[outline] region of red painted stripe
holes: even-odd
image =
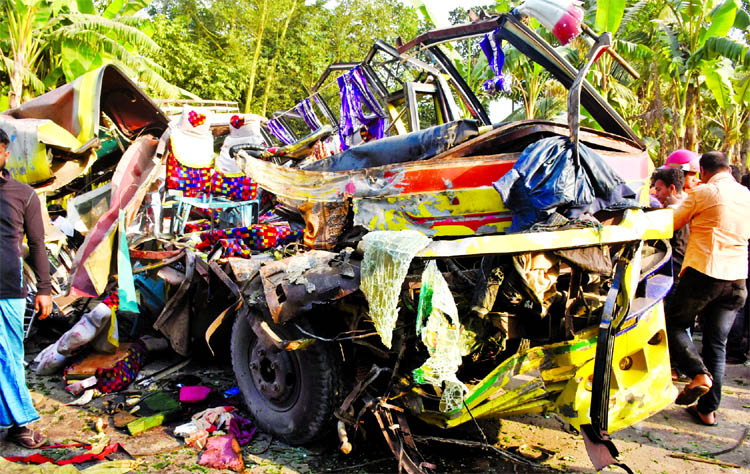
[[[401,194],[443,191],[453,189],[464,189],[490,186],[508,172],[515,165],[515,160],[501,160],[503,161],[473,163],[449,164],[441,168],[434,167],[419,169],[403,168],[403,177],[396,187],[402,190]],[[627,182],[639,180],[644,182],[648,177],[648,158],[644,156],[639,157],[603,156],[604,160]],[[387,171],[383,174],[386,179],[396,177],[398,173],[391,171]]]
[[[482,226],[500,222],[510,222],[513,217],[488,217],[480,219],[459,220],[453,219],[447,219],[434,222],[430,227],[434,229],[443,226],[453,225],[466,227],[472,229],[475,233]]]

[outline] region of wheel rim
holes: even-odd
[[[249,360],[249,366],[255,388],[276,411],[284,411],[293,407],[299,397],[301,381],[300,376],[299,363],[296,355],[288,351],[278,351],[274,349],[268,349],[257,343],[250,349]]]

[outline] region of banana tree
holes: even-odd
[[[511,85],[510,97],[516,102],[520,102],[523,107],[510,115],[506,120],[515,119],[552,119],[564,111],[566,92],[563,86],[552,78],[544,68],[513,48],[508,48],[505,53],[507,77]],[[523,111],[524,117],[519,116],[520,111]]]
[[[44,89],[44,85],[36,73],[39,60],[47,45],[44,38],[50,30],[49,21],[53,13],[51,5],[43,5],[39,2],[26,3],[20,0],[5,2],[4,8],[5,18],[0,24],[0,38],[5,43],[0,51],[4,67],[8,74],[10,83],[9,102],[10,107],[18,106],[22,102],[26,86],[30,85],[35,92],[40,92]]]
[[[733,41],[726,37],[732,27],[740,25],[746,15],[738,14],[739,5],[736,0],[724,0],[720,2],[715,0],[701,1],[694,0],[682,1],[673,0],[668,2],[657,21],[661,29],[661,41],[670,53],[671,58],[666,73],[673,85],[673,95],[675,107],[675,135],[683,138],[680,146],[697,151],[699,144],[698,112],[701,106],[701,77],[704,71],[702,60],[717,55],[725,55],[731,52],[728,48]]]
[[[133,15],[147,5],[144,0],[118,0],[112,2],[99,14],[91,0],[4,0],[2,4],[6,17],[0,21],[0,58],[10,79],[9,106],[14,107],[30,96],[57,86],[59,81],[69,81],[106,63],[114,63],[161,95],[172,97],[179,96],[179,90],[165,81],[161,75],[162,68],[143,54],[158,55],[159,48],[144,31],[138,28],[145,22]]]
[[[637,22],[644,16],[643,12],[653,8],[653,3],[646,0],[640,0],[627,7],[625,0],[599,0],[586,12],[589,19],[595,12],[594,29],[600,34],[607,32],[613,33],[612,49],[629,62],[639,66],[646,66],[653,55],[652,49],[638,41],[642,38],[630,38],[629,33],[633,31],[633,24]],[[610,103],[625,117],[630,117],[637,113],[638,107],[638,98],[633,90],[639,86],[638,78],[630,77],[613,59],[612,55],[602,55],[597,61],[591,72],[591,79],[605,99]]]
[[[718,129],[719,133],[716,134],[715,147],[721,149],[727,153],[731,160],[737,162],[740,157],[740,148],[742,144],[748,137],[748,127],[750,116],[750,72],[734,70],[732,63],[726,59],[703,62],[701,68],[705,83],[715,100],[716,109],[708,118]]]

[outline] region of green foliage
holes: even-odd
[[[723,109],[728,107],[734,104],[734,93],[730,77],[731,71],[730,66],[723,62],[713,61],[715,62],[704,62],[702,65],[702,70],[705,80],[706,85],[713,95],[713,97],[719,107]]]
[[[706,39],[713,37],[722,37],[726,35],[735,23],[735,17],[738,6],[735,0],[725,0],[707,15],[707,20],[710,22],[707,28],[701,32],[700,41],[700,45],[705,44]]]
[[[361,60],[377,38],[392,43],[399,36],[408,40],[416,35],[420,22],[415,11],[406,7],[397,0],[367,1],[343,0],[330,9],[323,0],[312,3],[299,1],[290,18],[293,0],[269,1],[267,17],[263,23],[263,30],[252,97],[248,97],[248,87],[253,65],[253,55],[261,23],[262,0],[211,0],[204,2],[189,0],[160,0],[152,5],[150,12],[153,16],[154,40],[164,51],[160,58],[151,58],[164,64],[166,80],[203,98],[237,101],[254,113],[269,112],[288,109],[306,95],[328,65],[333,62],[356,62]],[[275,68],[272,85],[267,80]],[[288,19],[287,34],[282,35]]]
[[[624,14],[625,8],[625,0],[599,0],[597,4],[595,25],[595,29],[600,33],[607,32],[617,32]]]
[[[727,58],[740,65],[746,68],[750,68],[750,48],[747,44],[725,37],[709,37],[706,41],[702,48],[698,50],[692,59],[695,63],[699,63],[705,60],[709,60],[719,56]]]
[[[1,0],[0,4],[7,14],[0,21],[0,45],[1,57],[10,81],[9,91],[11,106],[17,105],[24,99],[70,81],[84,73],[108,63],[113,63],[123,68],[132,76],[154,91],[166,96],[176,96],[179,92],[160,76],[161,68],[142,54],[158,55],[159,47],[140,27],[144,20],[132,16],[145,6],[144,0],[116,0],[104,7],[101,15],[97,10],[97,5],[91,0]]]

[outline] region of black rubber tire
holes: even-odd
[[[234,374],[246,405],[256,425],[263,431],[271,434],[289,444],[298,445],[309,443],[330,430],[334,411],[339,398],[338,388],[340,384],[340,359],[330,345],[319,341],[302,350],[281,352],[270,357],[281,358],[287,373],[287,378],[293,381],[283,388],[283,402],[271,398],[259,388],[257,362],[264,363],[267,359],[257,359],[257,337],[252,329],[248,317],[238,316],[234,322],[231,338],[231,355]],[[283,339],[292,340],[304,337],[293,324],[305,327],[304,321],[295,321],[285,326],[269,325]],[[256,370],[251,369],[251,361],[256,362]]]

